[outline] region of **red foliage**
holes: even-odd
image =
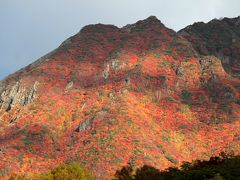
[[[120,167],[128,163],[134,166],[140,166],[144,164],[152,165],[162,169],[174,165],[178,166],[181,162],[196,159],[203,159],[216,155],[223,151],[232,151],[239,154],[240,135],[239,106],[236,102],[240,95],[235,85],[239,84],[239,80],[226,74],[217,58],[211,57],[211,63],[204,71],[193,51],[189,43],[174,32],[166,28],[157,19],[151,18],[140,22],[132,26],[119,29],[113,26],[93,25],[83,28],[80,33],[72,37],[45,60],[35,65],[28,66],[23,73],[13,75],[7,80],[10,84],[19,78],[22,84],[29,86],[37,79],[40,83],[35,101],[27,106],[17,106],[9,112],[0,111],[2,122],[0,129],[0,167],[4,169],[8,175],[14,172],[43,172],[63,162],[77,161],[91,168],[98,177],[105,178],[113,174]],[[234,100],[229,102],[229,98],[223,98],[226,94],[226,90],[234,94]],[[212,81],[212,70],[218,77],[217,83]],[[14,125],[10,120],[17,116]],[[72,87],[66,87],[72,83]]]

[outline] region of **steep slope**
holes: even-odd
[[[240,16],[236,18],[224,18],[220,20],[215,19],[207,23],[199,22],[189,26],[177,32],[191,42],[194,48],[199,54],[204,55],[213,55],[219,58],[222,62],[225,69],[234,76],[239,77],[240,73],[240,51],[239,53],[240,45]]]
[[[65,41],[59,48],[30,65],[9,76],[0,83],[0,122],[0,166],[2,175],[6,177],[13,172],[44,172],[60,163],[76,161],[88,167],[101,179],[109,179],[115,171],[127,163],[137,167],[146,164],[152,165],[162,169],[174,165],[179,165],[184,161],[190,161],[194,159],[205,159],[222,151],[239,153],[240,130],[239,115],[239,79],[232,77],[223,70],[220,60],[213,56],[200,57],[188,41],[174,31],[167,28],[155,17],[151,16],[145,20],[120,28],[110,25],[97,24],[84,27],[79,33]]]

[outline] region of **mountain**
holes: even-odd
[[[227,72],[234,76],[239,77],[240,73],[240,51],[239,53],[240,45],[240,16],[236,18],[224,18],[219,20],[215,19],[206,24],[202,22],[196,23],[185,28],[180,31],[179,30],[179,34],[186,38],[189,42],[190,41],[196,51],[201,55],[213,55],[219,58],[222,62],[223,66]]]
[[[230,26],[227,22],[238,22],[238,18],[234,19],[215,20],[206,24],[198,23],[177,32],[167,28],[154,15],[149,18],[121,28],[111,25],[96,24],[84,27],[80,32],[63,42],[57,49],[24,68],[9,76],[0,82],[0,174],[5,178],[15,172],[44,172],[62,163],[78,162],[90,169],[100,179],[110,179],[116,171],[127,164],[137,167],[147,164],[162,169],[172,166],[178,166],[185,161],[190,161],[196,159],[207,159],[218,154],[223,151],[240,154],[240,112],[239,87],[240,89],[239,71],[234,71],[234,66],[238,67],[237,50],[233,48],[240,42],[237,35],[237,26]],[[218,46],[225,47],[225,43],[230,46],[229,66],[224,66],[223,60],[227,55],[224,48],[218,49]],[[217,33],[221,33],[225,36],[217,44],[214,39]],[[233,42],[228,41],[229,31],[237,36]],[[223,59],[218,56],[221,50]],[[219,26],[227,31],[219,30]],[[211,31],[207,36],[203,33]]]

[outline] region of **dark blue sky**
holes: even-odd
[[[57,47],[62,41],[78,32],[84,25],[99,23],[114,24],[118,26],[122,26],[127,24],[136,22],[137,20],[144,19],[151,15],[155,15],[167,26],[175,30],[178,30],[197,21],[202,21],[206,22],[214,18],[226,17],[235,17],[240,15],[240,0],[0,0],[0,80],[7,75],[14,72],[20,68],[25,66]]]

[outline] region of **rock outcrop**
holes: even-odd
[[[81,132],[87,130],[89,130],[90,129],[93,122],[93,119],[87,119],[81,123],[75,131],[77,132]]]
[[[18,82],[17,81],[15,85],[4,88],[3,89],[0,96],[0,109],[3,109],[7,111],[10,111],[14,106],[19,105],[24,106],[32,102],[36,96],[37,86],[38,88],[39,83],[40,82],[36,81],[35,82],[31,88],[26,88],[21,85],[22,84]]]
[[[74,85],[73,81],[72,81],[68,83],[65,89],[67,92],[67,90],[71,90],[72,89]]]

